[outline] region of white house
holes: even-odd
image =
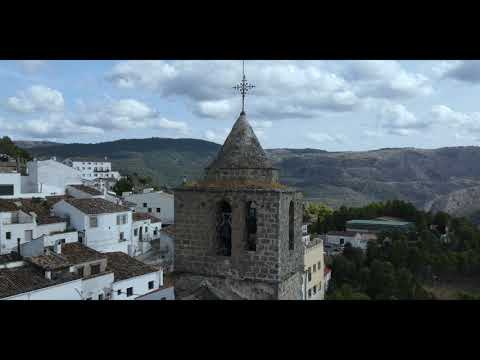
[[[25,256],[19,259],[10,255],[6,256],[0,256],[0,299],[43,300],[132,300],[136,298],[164,288],[162,270],[142,263],[121,252],[101,253],[79,243],[62,244],[58,243],[53,250],[35,248],[36,252],[30,252],[29,256]]]
[[[19,172],[0,169],[0,199],[26,198],[39,197],[44,197],[44,194],[37,192],[30,188],[28,184],[28,176],[22,176]]]
[[[111,300],[133,300],[138,297],[159,289],[163,286],[163,270],[154,268],[154,267],[143,263],[121,252],[111,252],[106,254],[108,261],[107,270],[114,271],[114,282],[112,286]]]
[[[80,175],[76,170],[59,162],[53,158],[49,160],[39,161],[35,160],[27,163],[27,172],[28,176],[22,182],[22,192],[29,193],[39,193],[45,196],[60,195],[64,195],[66,190],[67,185],[76,184],[80,185],[82,183]]]
[[[140,212],[149,213],[161,219],[163,224],[167,225],[174,223],[174,195],[161,191],[153,191],[150,189],[146,189],[141,193],[125,193],[121,196],[126,200],[136,204],[135,211]]]
[[[137,256],[143,254],[151,249],[151,242],[154,240],[160,239],[160,232],[162,228],[162,224],[161,220],[147,213],[133,212],[132,217],[133,221],[132,232],[132,239],[131,256]]]
[[[363,238],[361,234],[357,232],[347,231],[329,231],[326,236],[326,243],[333,246],[342,247],[348,243],[349,243],[354,247],[360,248],[366,251],[367,247],[368,240]]]
[[[0,200],[0,254],[7,254],[13,251],[18,251],[19,246],[40,237],[44,237],[44,241],[47,245],[52,244],[58,240],[64,240],[64,242],[72,242],[78,240],[77,232],[67,229],[67,224],[65,220],[57,217],[42,214],[38,216],[35,212],[29,211],[28,207],[23,207],[21,202],[17,201],[14,202],[10,201]]]
[[[120,178],[120,174],[116,171],[112,171],[111,162],[103,161],[96,161],[89,160],[85,161],[71,161],[72,168],[76,170],[80,173],[82,178],[88,180],[92,180],[104,178],[114,178],[118,180]]]
[[[11,266],[0,268],[0,299],[5,300],[81,300],[82,279],[74,274],[64,274],[52,278],[51,272],[43,271],[37,267],[25,261],[10,262]]]
[[[56,215],[67,219],[71,227],[79,231],[79,241],[85,245],[101,252],[114,251],[120,251],[128,254],[130,250],[132,231],[132,211],[125,207],[99,198],[86,198],[84,199],[65,199],[57,203],[53,206],[53,210]]]

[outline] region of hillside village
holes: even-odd
[[[345,279],[339,258],[371,256],[372,248],[407,236],[407,242],[417,242],[418,223],[432,222],[429,229],[440,245],[454,242],[447,224],[418,218],[415,208],[402,202],[387,203],[384,207],[371,205],[366,211],[342,208],[334,212],[303,200],[300,193],[281,184],[243,114],[239,117],[218,156],[206,170],[205,180],[201,182],[182,181],[173,194],[152,188],[134,189],[118,194],[111,190],[126,177],[113,170],[108,160],[30,159],[21,170],[18,159],[2,153],[0,168],[0,299],[140,300],[207,299],[275,299],[318,300],[357,296]],[[231,205],[241,195],[251,199],[244,214],[245,233],[237,233],[232,221],[240,219]],[[297,198],[270,215],[273,196],[279,196],[280,205],[292,195]],[[205,257],[203,252],[192,252],[194,242],[198,247],[216,245],[215,253]],[[217,222],[212,233],[206,225],[209,212],[217,212]],[[246,161],[256,167],[254,178],[240,171]],[[272,254],[280,250],[285,243],[284,262],[276,263]],[[292,267],[282,280],[275,271],[290,262]],[[261,222],[279,215],[285,225],[275,221],[267,226]],[[332,277],[334,290],[327,296]],[[230,279],[228,284],[219,278]]]
[[[333,209],[311,197],[307,198],[276,165],[287,151],[264,151],[244,109],[246,92],[252,88],[243,74],[242,82],[234,88],[242,93],[242,110],[221,147],[205,145],[205,153],[196,153],[187,140],[182,142],[184,149],[201,161],[202,171],[193,168],[194,159],[182,156],[173,156],[183,168],[173,174],[167,169],[155,169],[165,173],[160,176],[134,161],[128,174],[116,167],[107,153],[93,155],[91,150],[78,156],[68,152],[40,158],[17,146],[7,136],[0,140],[0,300],[379,300],[459,298],[478,299],[479,288],[476,280],[480,274],[480,229],[466,218],[453,216],[441,211],[444,206],[463,208],[458,198],[469,197],[457,188],[469,183],[473,188],[478,185],[464,179],[444,189],[450,197],[431,200],[435,189],[414,204],[400,199],[377,202],[368,197]],[[295,181],[308,187],[314,180],[324,185],[333,184],[332,177],[354,190],[363,189],[357,194],[391,193],[378,184],[389,187],[398,169],[393,169],[391,174],[374,171],[373,189],[356,182],[355,172],[366,172],[356,165],[352,167],[354,176],[332,165],[340,161],[347,169],[349,161],[340,154],[329,155],[319,151],[325,158],[312,167],[311,150],[299,151],[304,165]],[[414,181],[414,191],[404,190],[414,197],[433,185],[428,178],[439,175],[427,169],[420,177],[426,181]],[[409,164],[418,158],[418,153],[409,153],[401,162],[402,170],[409,170],[416,179],[421,168]],[[392,169],[397,152],[383,149],[393,157],[386,160],[380,157],[373,162]],[[40,148],[60,150],[61,144],[46,142]],[[458,162],[450,170],[465,177]],[[370,166],[373,161],[362,154],[361,161]],[[441,151],[437,156],[451,157],[449,152]],[[144,148],[156,139],[145,139]],[[469,211],[477,208],[472,199]],[[477,191],[467,192],[475,198]]]

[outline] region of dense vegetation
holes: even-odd
[[[166,187],[161,187],[156,184],[151,176],[142,176],[135,172],[134,171],[131,175],[127,175],[116,182],[112,189],[117,195],[121,196],[123,192],[128,192],[134,190],[141,190],[147,188],[152,188],[156,191],[161,189],[165,191],[169,189]]]
[[[384,299],[424,299],[433,297],[424,288],[423,284],[433,284],[440,279],[457,278],[465,276],[480,276],[480,231],[467,218],[456,218],[441,212],[434,214],[418,210],[411,204],[396,200],[383,203],[374,203],[362,208],[350,208],[342,207],[335,212],[323,207],[307,207],[306,212],[317,219],[312,225],[313,231],[320,233],[332,230],[345,230],[345,222],[352,219],[370,219],[381,216],[396,217],[415,222],[417,231],[405,234],[396,232],[379,234],[378,242],[369,242],[366,253],[346,245],[343,255],[333,257],[331,262],[332,270],[332,280],[328,298],[334,299],[359,298]],[[462,298],[476,298],[472,294],[463,293]],[[317,213],[308,213],[316,209]]]
[[[203,169],[217,152],[220,145],[202,140],[190,139],[146,138],[148,139],[127,139],[94,144],[59,144],[29,148],[30,152],[40,159],[55,156],[60,159],[68,158],[81,160],[85,158],[103,160],[106,156],[112,163],[112,167],[123,175],[133,176],[137,173],[151,178],[154,185],[161,186],[176,186],[180,184],[185,176],[189,179],[199,179],[203,174]]]
[[[19,158],[23,161],[27,161],[32,159],[31,155],[25,150],[18,147],[15,144],[8,136],[3,136],[5,137],[0,138],[0,153],[2,154],[6,154],[16,159]]]

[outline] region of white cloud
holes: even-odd
[[[312,132],[312,133],[305,134],[307,138],[316,142],[321,143],[327,142],[344,143],[347,141],[347,137],[345,135],[341,134],[336,134],[320,133]]]
[[[225,128],[223,131],[217,131],[209,129],[204,132],[203,138],[209,141],[215,142],[216,143],[223,144],[229,134],[230,130]]]
[[[77,117],[77,122],[84,125],[96,127],[105,130],[116,130],[143,129],[147,128],[156,129],[162,128],[176,131],[182,134],[189,133],[189,128],[186,122],[175,121],[160,117],[158,112],[144,103],[134,99],[122,99],[120,100],[109,100],[93,106],[89,106],[82,101],[79,102],[79,110],[80,114]]]
[[[233,111],[231,100],[217,100],[215,101],[200,101],[195,104],[196,107],[194,111],[197,116],[203,117],[223,119],[228,119],[229,115],[231,115]]]
[[[432,125],[432,123],[428,118],[419,119],[402,104],[390,103],[386,103],[378,109],[378,115],[381,121],[382,128],[388,133],[395,135],[406,136],[415,133],[421,129],[425,129]]]
[[[4,119],[0,119],[0,127],[6,131],[13,132],[19,135],[29,137],[36,139],[43,139],[62,138],[70,136],[73,134],[102,134],[104,130],[90,126],[80,125],[61,115],[49,114],[42,118],[38,118],[22,121],[8,121]]]
[[[352,82],[354,91],[360,96],[391,99],[400,98],[408,98],[429,95],[433,92],[430,79],[423,74],[409,72],[403,68],[399,62],[387,60],[363,60],[359,61],[348,62],[348,66],[345,66],[343,73],[346,79]]]
[[[440,123],[467,133],[475,132],[480,132],[480,112],[473,112],[467,113],[455,111],[448,107],[444,105],[437,105],[432,107],[431,113],[435,122]]]
[[[59,112],[64,110],[64,99],[62,93],[57,90],[52,89],[42,85],[33,85],[26,90],[19,92],[17,96],[11,97],[7,99],[7,108],[13,111],[23,113],[44,112]]]
[[[466,61],[457,61],[445,62],[443,65],[443,69],[441,66],[438,70],[443,77],[449,78],[470,83],[480,83],[480,60],[468,60]]]
[[[24,70],[31,73],[37,71],[46,65],[47,61],[43,60],[19,60],[18,62]]]
[[[188,126],[185,122],[181,122],[173,121],[163,118],[157,122],[153,125],[155,126],[166,129],[171,129],[176,130],[183,134],[187,134],[190,130]]]

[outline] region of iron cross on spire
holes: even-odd
[[[255,85],[248,83],[245,76],[245,62],[243,59],[242,63],[243,69],[243,77],[240,83],[233,87],[233,89],[238,90],[242,96],[242,110],[241,114],[245,113],[244,109],[245,107],[245,97],[249,90],[255,88]]]

